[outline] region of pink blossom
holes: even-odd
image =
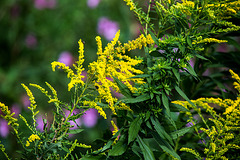
[[[28,34],[25,39],[25,43],[27,47],[27,48],[31,48],[31,49],[36,47],[37,43],[37,41],[36,37],[32,34]]]
[[[98,118],[98,113],[96,109],[91,108],[89,109],[88,109],[82,117],[83,123],[86,127],[90,128],[95,126],[97,122]]]
[[[67,66],[71,66],[72,65],[74,61],[73,57],[70,52],[65,51],[61,53],[59,57],[58,61],[63,63]]]
[[[55,8],[56,4],[56,0],[35,0],[34,3],[35,8],[39,9],[39,10],[47,8],[51,9]]]
[[[101,17],[103,18],[100,18],[98,24],[98,28],[97,30],[99,34],[103,36],[108,40],[110,41],[111,40],[115,37],[115,35],[119,29],[119,26],[117,22],[109,20],[109,19],[105,17]]]
[[[91,8],[96,8],[98,5],[100,1],[101,0],[88,0],[87,3],[88,7]]]
[[[9,127],[7,121],[3,119],[0,119],[0,136],[4,138],[6,138],[8,136],[9,132]]]

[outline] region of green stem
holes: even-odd
[[[149,19],[149,15],[151,7],[151,4],[152,0],[149,0],[149,4],[147,14],[146,24],[145,29],[145,36],[147,36],[148,23]]]

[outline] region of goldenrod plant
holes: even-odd
[[[217,159],[239,159],[240,157],[238,153],[240,148],[239,137],[239,128],[240,130],[239,121],[240,115],[239,98],[239,94],[236,100],[229,99],[211,98],[200,98],[196,100],[191,100],[191,103],[186,101],[173,101],[172,103],[182,106],[188,110],[187,112],[182,112],[189,116],[189,122],[193,125],[200,142],[202,143],[198,144],[204,147],[198,150],[200,148],[192,148],[183,147],[179,150],[188,152],[194,155],[198,159],[204,159],[208,160]],[[231,70],[229,70],[236,82],[234,82],[234,86],[238,91],[240,93],[239,87],[240,79],[238,75]],[[193,116],[194,111],[200,117],[199,120],[203,122],[203,125],[199,126]],[[218,114],[217,109],[218,107],[222,108],[222,112]],[[205,112],[211,117],[204,117]]]
[[[226,39],[220,39],[221,35],[238,31],[240,27],[229,20],[233,17],[239,17],[240,1],[236,0],[227,1],[215,0],[195,0],[191,1],[183,0],[148,0],[146,8],[141,9],[140,1],[124,0],[126,4],[135,15],[142,26],[142,34],[137,38],[124,43],[120,42],[120,30],[116,34],[112,41],[103,49],[101,37],[96,36],[97,50],[97,60],[88,64],[87,78],[83,75],[84,49],[84,43],[80,38],[79,43],[79,54],[78,59],[72,68],[61,62],[51,62],[52,70],[60,69],[66,72],[69,81],[67,89],[72,98],[69,102],[63,102],[58,98],[61,93],[56,91],[52,85],[45,83],[51,92],[37,84],[22,85],[30,99],[31,122],[20,114],[20,118],[25,124],[31,133],[26,137],[22,137],[18,132],[18,120],[12,117],[13,115],[2,102],[1,107],[4,117],[13,128],[22,148],[22,159],[79,159],[83,160],[94,159],[144,159],[148,160],[163,159],[190,159],[194,157],[198,159],[225,159],[239,156],[233,152],[239,148],[238,141],[233,139],[238,136],[239,128],[238,123],[237,100],[224,100],[213,98],[202,98],[195,101],[190,100],[181,88],[181,82],[187,77],[193,77],[196,81],[200,81],[199,76],[190,64],[190,60],[195,59],[207,60],[207,49],[217,43],[227,43]],[[69,121],[75,121],[91,108],[95,108],[104,119],[111,119],[113,130],[110,138],[97,140],[101,147],[95,148],[90,145],[79,143],[77,139],[73,141],[69,139],[69,134],[76,134],[81,135],[83,128],[73,129]],[[44,132],[37,131],[36,117],[39,113],[37,103],[29,87],[38,88],[49,100],[50,107],[55,106],[53,113],[53,120],[50,124],[44,119]],[[197,138],[201,141],[200,148],[189,148],[183,140],[190,134],[194,136],[193,143]],[[132,57],[127,54],[133,50],[144,48],[144,56]],[[221,114],[216,112],[214,107],[206,103],[216,103],[227,110]],[[76,147],[88,148],[87,152],[75,153]],[[202,121],[196,121],[191,109],[196,112]],[[112,91],[120,93],[124,96],[120,98],[113,96]],[[191,152],[194,156],[189,158],[182,151]],[[171,101],[179,96],[187,101]],[[8,159],[9,157],[1,144],[1,149]],[[200,106],[204,109],[207,115],[202,114]],[[240,80],[237,75],[232,72],[235,79]],[[239,90],[239,83],[235,84]],[[191,122],[191,128],[187,126]]]

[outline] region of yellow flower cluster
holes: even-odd
[[[149,34],[145,37],[142,33],[136,40],[128,41],[130,42],[126,43],[122,46],[121,45],[117,47],[116,48],[117,53],[118,53],[122,52],[124,54],[126,50],[129,51],[137,49],[141,49],[143,45],[144,46],[146,47],[147,44],[153,44],[154,42],[150,34]]]
[[[185,0],[183,0],[182,3],[178,3],[177,1],[177,5],[176,3],[175,8],[180,10],[187,15],[191,15],[192,13],[193,8],[194,10],[195,3],[191,1]]]
[[[116,82],[113,81],[113,77],[117,78],[125,84],[132,92],[136,92],[136,88],[132,86],[131,81],[140,84],[144,83],[143,79],[138,78],[131,78],[138,74],[142,74],[142,71],[134,68],[137,64],[139,64],[143,61],[141,60],[134,59],[124,54],[126,50],[128,51],[133,50],[139,48],[139,49],[148,44],[153,44],[154,42],[149,34],[146,38],[142,35],[135,40],[129,42],[122,45],[118,40],[120,35],[120,30],[116,34],[114,39],[105,47],[104,52],[102,49],[102,45],[101,38],[98,36],[96,39],[98,47],[98,52],[97,50],[98,57],[97,61],[95,61],[89,64],[89,69],[88,73],[95,76],[94,84],[98,91],[100,100],[104,100],[108,105],[108,107],[112,110],[113,114],[116,114],[115,108],[120,108],[116,105],[114,105],[118,98],[114,98],[111,93],[111,88],[119,93],[119,89]],[[115,45],[117,44],[119,45],[116,48]],[[122,107],[129,108],[127,107],[122,105]]]
[[[15,122],[17,122],[17,119],[12,116],[16,113],[13,112],[12,114],[11,111],[7,108],[9,107],[4,104],[0,102],[0,110],[1,110],[3,114],[1,115],[0,116],[4,118],[8,123],[8,125],[13,126],[11,127],[15,128],[19,126],[19,124]]]
[[[28,139],[28,141],[26,141],[26,147],[30,146],[30,143],[35,141],[36,140],[40,140],[40,137],[38,135],[32,134]]]
[[[136,9],[136,7],[132,0],[123,0],[126,2],[126,6],[127,4],[130,8],[130,10],[132,10]]]
[[[200,98],[196,100],[190,100],[195,106],[191,105],[188,101],[173,101],[172,103],[180,105],[184,107],[190,111],[186,112],[192,116],[190,110],[193,109],[197,112],[202,119],[206,126],[206,128],[199,128],[205,133],[206,133],[209,138],[209,142],[204,150],[204,154],[206,155],[207,159],[227,159],[225,156],[229,149],[240,149],[239,143],[234,140],[235,136],[238,136],[235,131],[240,129],[239,125],[240,121],[240,99],[239,94],[236,100],[227,99],[223,100],[219,98]],[[212,116],[208,120],[213,122],[214,125],[210,126],[205,122],[204,118],[201,114],[200,107],[206,110]],[[238,82],[235,82],[235,88],[239,90],[240,77],[230,69],[231,76]],[[214,112],[215,108],[208,104],[214,104],[226,110],[222,114]],[[181,150],[194,154],[197,158],[198,156],[190,149],[185,149],[185,148]]]
[[[234,14],[238,14],[237,13],[240,9],[240,1],[238,0],[237,1],[229,2],[220,3],[218,2],[213,4],[209,4],[208,3],[207,8],[212,9],[214,9],[217,16],[218,16],[222,19],[227,19],[232,17],[230,15]]]
[[[81,38],[78,42],[79,46],[79,61],[77,61],[77,65],[75,64],[73,64],[73,68],[74,67],[76,71],[76,75],[74,72],[70,67],[65,65],[64,63],[58,62],[55,61],[51,63],[52,67],[52,70],[55,71],[55,69],[58,65],[58,68],[63,70],[63,71],[67,73],[67,77],[71,79],[70,83],[68,85],[68,91],[72,90],[71,89],[79,84],[83,86],[84,84],[83,80],[81,80],[85,77],[82,75],[81,74],[84,69],[82,65],[84,61],[84,54],[83,56],[84,50],[84,46],[82,41]]]
[[[213,42],[218,43],[224,43],[229,41],[225,40],[221,40],[214,38],[205,38],[205,39],[197,41],[196,40],[191,43],[193,44],[206,43],[204,44],[209,43],[215,43]]]
[[[117,105],[116,109],[121,110],[133,111],[132,110],[132,109],[124,103],[122,102],[120,102],[118,106]]]

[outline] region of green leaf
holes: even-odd
[[[163,139],[160,137],[160,135],[155,132],[152,133],[152,134],[154,138],[161,148],[166,152],[170,154],[174,157],[178,159],[179,160],[181,160],[180,156],[176,153],[169,143],[168,143]]]
[[[142,75],[137,75],[130,78],[130,79],[135,78],[141,78],[150,77],[150,75],[146,74],[140,74]]]
[[[155,129],[160,137],[165,140],[169,140],[168,141],[173,147],[174,144],[171,137],[169,135],[165,130],[157,119],[155,121],[153,117],[151,117],[151,121]]]
[[[187,42],[190,47],[192,47],[192,44],[191,39],[188,35],[187,38]]]
[[[201,55],[197,54],[196,53],[196,57],[200,59],[207,60],[208,60],[208,59]]]
[[[135,119],[134,120],[130,125],[128,133],[129,133],[128,136],[128,144],[134,140],[137,136],[140,129],[141,128],[142,120],[140,117],[138,117]]]
[[[171,133],[170,132],[170,136],[173,138],[171,139],[176,139],[181,136],[182,136],[188,132],[194,127],[192,126],[190,127],[182,128],[182,129],[175,131]]]
[[[175,88],[176,91],[186,100],[192,105],[195,106],[195,104],[189,100],[189,99],[181,89],[176,85]]]
[[[186,68],[187,69],[189,73],[195,77],[198,77],[196,73],[192,67],[188,62]]]
[[[132,96],[132,94],[128,87],[118,79],[117,78],[113,76],[113,77],[119,88],[121,93],[125,96],[129,98],[133,97]]]
[[[171,107],[172,111],[176,111],[174,112],[178,111],[176,112],[181,111],[189,111],[189,110],[182,106],[177,104],[171,103],[174,105]]]
[[[114,144],[111,150],[109,150],[108,155],[109,156],[117,156],[121,155],[126,151],[127,147],[126,140],[126,136],[124,135],[122,135],[115,145]]]
[[[144,94],[142,95],[141,95],[137,97],[133,98],[129,98],[123,99],[121,100],[124,101],[126,103],[136,103],[145,101],[151,98],[150,97],[148,94]]]
[[[185,46],[180,44],[181,43],[177,43],[177,44],[179,48],[182,53],[185,53]]]
[[[174,68],[172,68],[172,71],[175,76],[176,77],[179,82],[180,80],[180,75],[178,71]]]
[[[139,135],[138,134],[137,139],[138,143],[141,149],[145,160],[155,160],[155,159],[154,155],[152,151],[147,144],[143,141]]]
[[[169,105],[169,101],[165,93],[162,93],[162,98],[163,106],[165,107],[167,115],[170,117],[170,110]]]
[[[73,134],[77,134],[83,131],[85,129],[77,129],[71,130],[71,129],[66,133]]]

